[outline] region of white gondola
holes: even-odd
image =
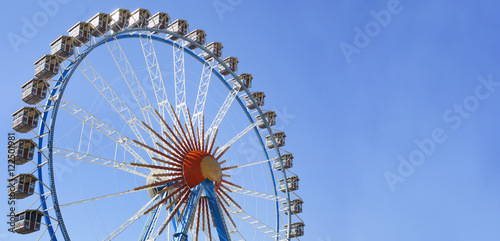
[[[118,9],[116,10],[110,14],[110,27],[112,31],[117,32],[125,28],[129,25],[129,19],[131,15],[129,10],[127,9]]]
[[[285,141],[286,135],[284,132],[280,131],[273,134],[273,136],[278,147],[281,147],[285,145]],[[271,136],[266,136],[266,144],[268,148],[273,149],[275,148],[274,144],[272,141]]]
[[[252,95],[252,96],[255,100],[257,105],[260,107],[264,106],[266,94],[265,96],[264,92],[254,92],[250,94]],[[252,110],[256,108],[251,99],[247,96],[248,97],[245,97],[246,104],[247,108],[248,108]]]
[[[177,19],[168,26],[167,30],[183,36],[187,34],[189,25],[186,20],[178,19]],[[175,40],[176,40],[179,38],[172,35],[171,34],[170,39]]]
[[[252,85],[252,82],[253,78],[251,74],[247,73],[244,73],[238,76],[238,77],[243,84],[247,89],[250,89]],[[233,88],[239,88],[239,90],[240,92],[244,90],[243,88],[240,88],[240,86],[238,82],[237,82],[234,78],[229,81],[233,82]]]
[[[200,29],[196,29],[187,35],[186,37],[194,41],[200,45],[203,46],[206,44],[206,35],[205,31]],[[192,50],[196,49],[197,47],[196,45],[189,43],[188,43],[187,47]]]
[[[16,199],[23,199],[30,196],[34,194],[34,191],[35,185],[38,179],[33,175],[31,174],[19,174],[7,180],[9,184],[8,189],[8,196],[13,198]]]
[[[87,23],[89,23],[91,27],[91,35],[95,37],[99,37],[107,33],[110,29],[109,22],[110,24],[110,15],[106,13],[97,13],[97,14],[87,21]]]
[[[38,120],[40,113],[36,108],[32,107],[24,107],[12,114],[13,118],[13,126],[12,124],[13,129],[21,133],[26,133],[36,128],[38,124]]]
[[[276,124],[276,120],[277,114],[273,111],[268,111],[262,114],[264,118],[267,122],[269,126],[273,126]],[[264,119],[259,115],[255,117],[257,118],[256,119],[261,122],[258,125],[258,127],[262,129],[266,128],[266,126],[263,121],[260,120]]]
[[[163,29],[167,28],[170,22],[170,18],[168,14],[163,12],[158,12],[149,19],[149,22],[148,27],[151,28]]]
[[[72,37],[68,36],[60,36],[60,37],[50,44],[51,50],[51,55],[60,56],[58,57],[67,58],[74,54],[74,48],[73,41]]]
[[[9,153],[8,158],[8,162],[12,162],[16,165],[22,165],[32,160],[34,156],[34,152],[36,148],[36,143],[29,139],[19,139],[12,143],[9,147],[9,149],[14,151],[11,153]]]
[[[39,78],[45,79],[49,79],[58,74],[59,66],[60,61],[59,60],[57,56],[46,54],[48,55],[45,55],[34,63],[35,67],[35,76]]]
[[[151,16],[149,10],[140,8],[131,13],[131,16],[129,22],[129,27],[132,28],[142,28],[147,27],[149,23],[149,19]]]
[[[14,232],[21,234],[27,234],[35,232],[40,230],[41,223],[41,219],[44,215],[44,213],[38,210],[26,210],[19,213],[15,214],[15,221]]]
[[[283,154],[285,155],[281,155],[281,159],[283,166],[284,169],[288,169],[293,167],[293,160],[294,158],[292,154]],[[273,165],[276,170],[281,171],[280,159],[277,156],[273,161]]]
[[[29,81],[23,85],[21,86],[22,92],[22,99],[25,103],[29,104],[34,105],[38,103],[44,99],[46,97],[49,85],[45,80],[41,79],[34,78]]]
[[[79,47],[90,41],[91,31],[91,25],[85,22],[80,22],[76,24],[73,27],[68,30],[69,36],[73,37],[74,41],[73,42],[74,46]]]
[[[239,62],[237,58],[235,57],[228,57],[223,60],[223,61],[227,66],[229,69],[235,73],[237,72],[238,68],[238,64]],[[230,74],[229,70],[225,68],[220,64],[218,66],[221,74],[226,76]]]
[[[292,176],[287,178],[288,187],[289,191],[295,191],[299,189],[299,180],[298,176]],[[279,185],[280,189],[282,192],[286,192],[284,179],[280,179],[282,180],[279,180]]]
[[[293,223],[291,226],[291,231],[290,236],[291,238],[300,237],[304,235],[304,229],[305,225],[303,222],[299,222],[297,223]],[[287,237],[288,235],[288,225],[284,225],[285,233]]]
[[[217,57],[220,58],[222,57],[222,53],[223,45],[219,42],[212,42],[206,46],[205,47]],[[202,54],[205,60],[209,60],[213,57],[208,54],[209,53],[203,52]]]
[[[296,200],[291,200],[290,203],[291,214],[297,214],[302,212],[302,207],[303,201],[300,199],[294,199]],[[284,210],[285,215],[288,215],[288,204],[287,202],[283,202]]]

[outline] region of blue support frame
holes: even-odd
[[[173,240],[176,241],[183,241],[187,240],[187,232],[194,217],[195,213],[195,211],[199,202],[199,200],[204,189],[204,186],[201,184],[197,186],[192,189],[186,208],[185,212],[182,217],[179,221],[177,225],[176,232],[173,236]]]
[[[221,208],[217,198],[214,193],[214,187],[213,182],[206,178],[202,183],[193,188],[192,192],[190,195],[185,212],[178,224],[176,232],[173,236],[175,241],[186,241],[188,237],[187,232],[194,218],[195,211],[204,190],[208,201],[210,210],[218,233],[220,241],[230,241],[229,233],[226,226]]]
[[[207,196],[208,201],[211,213],[216,226],[220,241],[229,241],[230,239],[225,221],[224,220],[223,213],[217,198],[214,193],[215,188],[212,182],[207,179],[202,183],[205,187],[205,192]]]

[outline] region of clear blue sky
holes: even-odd
[[[205,29],[210,39],[223,42],[225,52],[238,57],[242,67],[259,77],[255,85],[269,96],[265,106],[288,114],[288,118],[278,119],[288,136],[286,147],[295,157],[294,172],[301,177],[299,194],[304,198],[304,212],[301,216],[306,224],[306,236],[301,240],[356,241],[441,241],[500,240],[500,180],[498,158],[500,154],[500,133],[498,108],[500,101],[499,43],[500,39],[500,3],[492,0],[478,1],[383,0],[371,1],[219,1],[229,7],[226,12],[217,11],[213,1],[122,1],[118,3],[66,0],[46,23],[36,27],[37,31],[16,46],[9,41],[9,34],[23,35],[23,18],[31,19],[44,9],[35,0],[21,4],[5,3],[1,19],[3,31],[0,41],[3,47],[1,61],[4,86],[1,97],[3,134],[10,132],[10,115],[22,105],[19,87],[33,75],[33,61],[49,51],[49,44],[78,21],[85,21],[98,12],[110,12],[119,7],[133,10],[139,7],[147,8],[153,13],[160,11],[168,12],[172,18],[186,18],[192,27]],[[0,238],[4,238],[6,227],[3,221]],[[6,171],[1,171],[0,178],[6,179]],[[5,198],[1,203],[3,211],[6,206]]]

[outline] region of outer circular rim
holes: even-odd
[[[227,70],[243,89],[254,105],[261,116],[263,112],[256,102],[251,93],[245,86],[236,74],[218,57],[203,46],[183,35],[178,34],[165,29],[149,28],[128,28],[112,34],[106,35],[94,44],[89,47],[76,57],[76,61],[69,64],[67,68],[62,72],[58,82],[52,90],[51,96],[58,96],[54,102],[50,125],[48,140],[48,175],[49,175],[52,200],[61,232],[65,240],[69,241],[70,239],[63,220],[58,201],[53,171],[53,139],[58,110],[64,91],[76,68],[86,57],[86,56],[96,48],[109,41],[117,41],[120,39],[131,38],[150,37],[154,40],[162,42],[180,48],[203,64],[206,62],[192,50],[184,46],[180,46],[175,42],[169,39],[160,38],[152,33],[162,33],[177,37],[194,45],[209,55]],[[291,218],[290,195],[287,183],[287,176],[282,162],[280,162],[281,170],[285,184],[285,191],[288,210],[288,230],[286,239],[290,241],[291,225]],[[44,210],[47,210],[46,198],[44,195],[44,190],[42,172],[42,168],[39,168],[37,173],[39,180],[40,201]],[[239,96],[234,96],[247,116],[250,122],[254,123],[253,118]],[[48,226],[49,235],[56,240],[49,216],[48,211],[44,211],[45,215],[45,220]],[[268,160],[270,159],[269,155],[257,127],[253,127],[256,133],[262,148]],[[212,68],[212,74],[213,72],[230,91],[232,89],[221,74]],[[42,117],[45,123],[48,116],[48,112],[52,101],[48,99]],[[279,234],[279,200],[276,200],[276,230]],[[38,146],[41,147],[43,143],[44,125],[40,125],[39,134]],[[273,169],[269,162],[268,167],[271,173],[274,189],[274,193],[277,197],[276,181],[272,173]],[[280,151],[275,139],[271,138],[278,158],[281,160],[281,156]],[[268,132],[273,137],[273,132],[266,119],[262,118]],[[40,151],[38,154],[38,165],[42,164],[43,155]],[[151,32],[148,34],[138,33],[136,32]]]

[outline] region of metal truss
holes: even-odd
[[[242,137],[256,126],[260,123],[259,122],[256,122],[252,123],[248,126],[242,131],[227,143],[220,148],[219,149],[216,154],[217,155],[227,148],[228,147],[229,147]]]
[[[146,209],[146,208],[150,206],[150,205],[158,196],[158,194],[153,198],[145,205],[139,210],[128,220],[122,225],[104,239],[105,240],[111,240],[121,233],[121,232],[127,228],[143,215],[143,213]]]
[[[202,125],[203,125],[201,116],[203,115],[204,106],[205,106],[208,89],[210,83],[211,77],[212,72],[214,67],[214,62],[212,57],[210,61],[204,62],[201,76],[197,95],[194,112],[192,120],[193,123],[197,123],[195,122],[198,121],[198,126],[200,130],[202,129]]]
[[[224,118],[236,96],[238,92],[238,88],[233,88],[228,95],[225,100],[223,104],[219,110],[211,125],[210,126],[205,135],[205,138],[209,137],[209,136],[217,130],[220,124]]]
[[[53,147],[53,155],[62,157],[94,164],[105,166],[122,170],[138,176],[141,176],[148,179],[148,175],[141,173],[127,167],[130,167],[129,163],[126,163],[113,160],[99,157],[83,153],[76,152],[59,148]]]
[[[137,78],[137,77],[117,39],[115,37],[115,41],[107,41],[106,44],[117,66],[121,73],[123,78],[126,82],[131,92],[143,114],[145,122],[151,126],[151,121],[150,114],[156,119],[157,123],[161,123],[157,116],[152,112],[152,107],[147,96]]]
[[[165,109],[166,109],[173,123],[175,123],[175,118],[170,108],[169,107],[170,105],[163,79],[157,58],[156,53],[151,36],[152,33],[148,33],[146,37],[140,37],[141,46],[149,74],[152,85],[158,105],[158,111],[163,118],[165,115]],[[162,125],[162,131],[166,128]]]
[[[184,50],[183,46],[185,41],[181,39],[172,44],[173,48],[174,75],[175,90],[175,94],[176,112],[179,117],[181,113],[181,110],[185,119],[185,123],[189,122],[188,114],[186,109],[187,107],[186,103],[185,82],[185,71],[184,54]]]
[[[119,97],[116,93],[95,69],[86,58],[82,62],[82,66],[79,66],[79,68],[84,75],[92,84],[97,90],[100,94],[113,108],[128,125],[131,129],[136,137],[140,142],[145,143],[145,140],[140,133],[139,128],[143,129],[144,131],[148,132],[153,140],[158,138],[153,134],[140,123],[138,119],[129,108]],[[150,150],[146,150],[150,158],[154,155],[152,153]],[[156,161],[152,161],[156,164]]]
[[[127,151],[132,155],[133,155],[135,159],[144,164],[148,164],[128,143],[132,143],[129,138],[114,129],[103,121],[99,119],[64,97],[65,101],[61,101],[61,108],[95,129],[107,136],[120,145]]]

